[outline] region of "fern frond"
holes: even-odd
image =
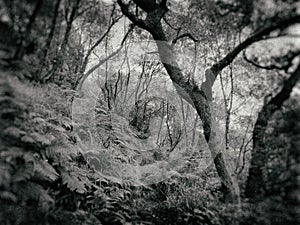
[[[4,135],[9,137],[10,138],[18,139],[26,134],[26,132],[16,127],[13,126],[11,127],[6,128],[3,132]]]
[[[7,188],[8,188],[9,185],[11,181],[11,174],[13,169],[10,165],[6,163],[0,162],[0,187]]]
[[[59,174],[56,171],[47,161],[43,160],[35,160],[34,169],[34,173],[35,171],[34,177],[37,177],[43,180],[47,180],[53,182],[58,178],[59,178]]]
[[[22,137],[21,140],[23,142],[27,144],[34,144],[36,141],[33,139],[34,138],[28,135],[26,135]]]
[[[13,202],[17,202],[17,196],[11,192],[7,191],[0,191],[0,199],[7,200]]]
[[[1,151],[0,154],[0,158],[3,159],[10,161],[13,159],[17,158],[18,157],[23,157],[24,153],[24,152],[21,148],[15,147],[10,147],[10,148],[4,151]]]
[[[22,141],[29,144],[40,144],[42,146],[48,146],[52,143],[51,142],[45,135],[42,135],[36,132],[34,132],[21,138]]]
[[[46,124],[48,125],[48,127],[54,131],[63,132],[65,132],[65,129],[63,127],[50,123]]]
[[[62,162],[71,161],[73,156],[76,156],[78,153],[78,148],[77,150],[74,146],[65,144],[66,145],[57,145],[49,147],[46,149],[45,154],[46,158],[51,159],[52,159],[57,162]]]
[[[16,110],[24,109],[24,104],[21,102],[10,96],[0,96],[0,113],[5,112],[6,112],[5,109],[8,109],[7,106],[11,106],[8,108]],[[4,107],[5,106],[7,107]]]
[[[85,184],[76,173],[72,172],[70,173],[66,172],[62,172],[61,175],[63,184],[67,185],[67,186],[71,191],[75,191],[81,194],[85,193],[87,191],[84,185]]]
[[[46,120],[40,117],[34,117],[32,120],[32,122],[39,124],[44,124],[45,125],[46,124]]]
[[[26,167],[21,167],[13,174],[12,178],[12,182],[16,183],[17,182],[25,181],[29,180],[33,177],[34,173],[33,168],[33,164],[32,166],[26,165]]]
[[[18,195],[20,199],[25,201],[30,200],[43,201],[48,203],[52,203],[54,201],[52,198],[44,188],[40,185],[36,183],[29,181],[25,182],[19,182],[14,184],[13,188],[13,192]]]

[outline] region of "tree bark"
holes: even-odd
[[[39,68],[38,69],[35,74],[35,78],[41,77],[40,76],[43,70],[44,65],[46,57],[50,48],[51,43],[53,38],[56,26],[57,18],[58,18],[59,8],[61,1],[62,0],[57,0],[55,5],[53,14],[52,19],[50,31],[48,36],[46,40],[46,43],[42,52],[42,54]]]
[[[259,200],[263,198],[265,194],[266,169],[266,165],[268,158],[268,154],[267,150],[265,146],[264,138],[268,123],[271,119],[273,114],[280,109],[283,104],[289,97],[294,87],[300,79],[300,63],[296,70],[292,74],[285,82],[280,92],[276,95],[268,102],[265,103],[262,108],[258,115],[254,128],[253,133],[253,143],[252,158],[250,162],[249,174],[246,185],[245,194],[246,197],[253,200]]]
[[[34,23],[37,17],[38,13],[41,8],[43,1],[44,0],[37,0],[37,2],[33,11],[29,19],[29,21],[23,34],[21,35],[21,39],[18,45],[15,53],[13,57],[14,60],[18,60],[22,59],[25,54],[25,50],[26,46],[27,45],[30,38],[31,30]]]
[[[187,82],[178,66],[171,48],[168,44],[167,40],[162,36],[162,28],[158,29],[156,26],[156,30],[161,31],[161,35],[157,31],[157,34],[152,34],[157,44],[161,60],[171,79],[175,85],[174,85],[177,90],[178,94],[193,106],[196,110],[203,124],[204,135],[209,147],[218,174],[221,180],[223,188],[225,198],[229,201],[238,202],[240,194],[239,192],[239,188],[233,176],[232,176],[223,154],[221,150],[223,149],[222,143],[220,141],[220,135],[217,124],[215,124],[214,117],[211,113],[211,87],[201,86],[207,89],[201,89],[193,82]]]

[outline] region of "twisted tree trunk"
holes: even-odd
[[[245,192],[245,196],[253,200],[258,200],[263,198],[265,194],[266,170],[266,165],[268,158],[268,154],[267,149],[265,146],[264,138],[268,123],[272,117],[274,113],[280,109],[283,104],[289,97],[294,87],[300,79],[300,63],[297,68],[287,80],[285,81],[281,91],[268,102],[265,103],[262,108],[258,115],[254,128],[253,133],[253,143],[252,158],[250,163],[249,174],[247,181]]]
[[[179,95],[195,108],[203,123],[204,135],[210,149],[212,157],[222,184],[224,195],[227,201],[234,202],[239,202],[239,197],[240,195],[239,188],[236,181],[230,172],[223,154],[221,150],[222,148],[222,142],[219,141],[219,132],[211,114],[210,106],[211,102],[211,89],[216,76],[213,76],[214,79],[207,79],[205,84],[203,84],[200,89],[193,80],[187,80],[179,67],[172,47],[169,43],[163,30],[160,20],[162,16],[167,10],[163,7],[155,9],[152,13],[148,14],[144,24],[139,21],[135,20],[121,1],[118,1],[124,14],[137,25],[146,30],[149,31],[156,43],[159,53],[160,59],[171,79]],[[211,71],[209,69],[205,75],[210,78]]]

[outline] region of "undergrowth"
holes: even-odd
[[[195,196],[183,191],[189,188],[165,182],[149,187],[142,186],[138,187],[116,180],[112,181],[88,164],[80,147],[76,143],[76,138],[72,132],[73,126],[71,119],[70,105],[74,92],[70,89],[59,87],[53,84],[38,85],[22,82],[16,78],[5,76],[1,80],[0,112],[2,132],[0,138],[1,142],[0,159],[0,209],[0,224],[8,224],[134,224],[220,224],[217,208],[204,204],[204,202],[209,202],[205,194]]]

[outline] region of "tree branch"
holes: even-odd
[[[268,35],[273,31],[279,29],[285,28],[293,24],[298,23],[300,22],[300,15],[298,15],[281,21],[277,23],[267,27],[261,29],[256,32],[244,41],[237,46],[223,58],[218,62],[211,66],[210,69],[216,78],[219,72],[221,71],[231,63],[239,53],[252,44],[261,40],[264,36]]]
[[[193,35],[189,33],[185,33],[183,34],[182,34],[175,38],[172,42],[173,45],[177,43],[178,40],[186,37],[190,39],[195,42],[198,42],[198,40],[192,36]]]
[[[88,51],[83,61],[83,62],[80,72],[82,72],[83,73],[86,67],[86,66],[88,63],[89,58],[91,54],[94,50],[104,39],[109,33],[112,28],[122,17],[123,16],[120,16],[118,17],[114,20],[112,22],[109,26],[106,31],[93,45]]]
[[[143,29],[146,29],[147,31],[147,28],[144,20],[139,19],[133,14],[129,11],[129,6],[123,3],[122,0],[117,0],[117,2],[119,5],[123,14],[134,24]]]
[[[261,65],[254,61],[249,59],[249,57],[248,59],[246,55],[246,51],[247,50],[243,51],[243,57],[245,61],[258,68],[268,70],[280,69],[280,68],[273,64],[269,65]]]
[[[267,65],[261,65],[258,63],[250,59],[246,56],[246,50],[244,50],[243,53],[243,57],[245,61],[258,68],[264,69],[267,70],[275,70],[273,69],[283,70],[287,71],[290,68],[295,57],[299,56],[300,52],[299,50],[297,51],[293,51],[289,52],[286,56],[282,57],[284,60],[285,64],[283,65],[277,65],[273,64]]]
[[[134,28],[134,25],[131,25],[126,34],[125,34],[120,46],[117,50],[113,52],[109,55],[103,59],[101,60],[84,74],[83,75],[83,76],[78,79],[78,84],[76,86],[76,91],[81,90],[82,87],[84,82],[90,74],[91,74],[98,68],[105,63],[105,62],[113,57],[119,53],[123,46],[130,33],[131,33]]]
[[[286,28],[291,25],[300,22],[300,15],[298,15],[281,21],[277,23],[267,27],[263,28],[256,32],[244,41],[237,46],[223,58],[219,61],[211,66],[210,68],[205,71],[205,82],[203,82],[201,86],[201,90],[205,93],[206,97],[210,100],[212,100],[212,87],[219,73],[226,67],[231,64],[233,60],[237,57],[239,53],[248,47],[252,44],[261,40],[265,36],[270,34],[274,30]]]
[[[178,31],[176,32],[181,32],[179,31],[183,28],[179,27],[177,28],[173,26],[173,25],[169,23],[165,17],[163,17],[163,21],[172,29]]]

